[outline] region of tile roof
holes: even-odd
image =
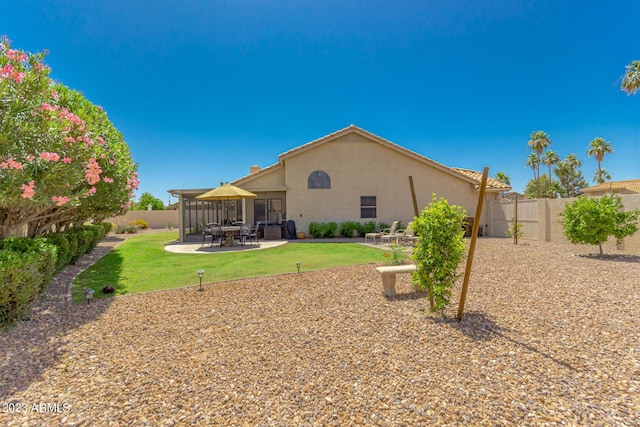
[[[468,177],[471,178],[481,184],[483,174],[481,172],[460,168],[451,168],[451,169]],[[487,187],[499,189],[504,190],[510,190],[512,187],[488,176],[487,181]]]
[[[614,181],[602,183],[591,187],[586,188],[582,190],[583,193],[615,191],[625,190],[629,192],[640,193],[640,179],[633,179],[635,180],[630,180]]]
[[[376,135],[352,124],[349,126],[289,150],[283,153],[278,156],[278,162],[256,172],[242,177],[232,182],[232,184],[244,183],[264,174],[282,165],[285,159],[311,149],[326,142],[334,140],[344,135],[351,133],[355,133],[368,138],[392,149],[419,160],[424,163],[469,182],[475,182],[480,184],[482,176],[481,172],[458,168],[451,168],[422,155]],[[511,190],[511,187],[496,180],[489,178],[487,182],[487,189],[495,191],[496,190],[502,191]]]

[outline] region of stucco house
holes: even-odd
[[[605,182],[594,186],[583,189],[582,193],[591,195],[592,196],[600,196],[606,194],[640,194],[640,179],[635,179],[633,180],[629,180]]]
[[[248,175],[235,179],[231,184],[257,194],[257,198],[224,203],[225,213],[220,212],[223,205],[219,202],[203,202],[194,198],[210,189],[184,190],[168,190],[173,195],[179,197],[181,241],[192,233],[196,233],[203,222],[219,222],[222,217],[254,224],[258,221],[295,221],[297,230],[306,232],[310,222],[348,221],[365,222],[373,221],[389,223],[398,219],[405,225],[414,218],[414,207],[410,181],[412,179],[419,212],[429,204],[434,193],[439,197],[445,197],[450,203],[462,206],[470,217],[474,217],[482,174],[476,171],[448,167],[351,124],[345,128],[280,154],[276,163],[266,167],[250,166]],[[489,178],[486,191],[486,201],[498,200],[499,193],[511,190],[510,186]],[[489,213],[484,209],[480,224],[488,224]]]

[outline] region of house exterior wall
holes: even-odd
[[[309,222],[348,221],[366,222],[371,221],[390,223],[396,219],[406,224],[414,218],[414,212],[408,176],[413,177],[419,211],[423,209],[431,200],[432,193],[446,198],[450,203],[462,206],[470,216],[474,216],[478,195],[472,184],[413,158],[355,133],[351,133],[286,158],[284,171],[287,188],[287,218],[295,220],[298,231],[308,231]],[[322,170],[331,177],[331,189],[308,189],[308,175],[317,170]],[[377,208],[376,218],[360,218],[360,196],[376,196]],[[485,210],[481,224],[487,223]]]

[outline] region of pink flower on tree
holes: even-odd
[[[33,198],[35,192],[34,191],[34,181],[32,180],[28,184],[24,184],[19,188],[21,188],[23,192],[21,195],[22,198],[26,198],[30,199]]]
[[[19,61],[24,61],[27,59],[27,55],[23,52],[17,50],[11,49],[9,49],[6,53],[6,55],[9,59]]]
[[[47,152],[42,152],[39,157],[43,160],[46,161],[50,161],[57,162],[61,159],[60,158],[59,154],[55,153]]]
[[[91,187],[90,189],[86,191],[85,195],[86,197],[90,197],[91,195],[95,194],[97,190],[96,189],[95,187]]]
[[[106,183],[113,183],[114,181],[113,179],[108,177],[105,177],[101,179]]]
[[[16,161],[12,158],[10,158],[5,162],[0,162],[0,169],[5,169],[22,170],[24,167],[22,163]]]
[[[72,159],[67,157],[68,158],[64,158],[62,159],[63,163],[68,164],[70,164],[72,161]]]
[[[101,167],[97,162],[95,158],[91,158],[87,164],[85,172],[85,177],[90,185],[95,185],[100,179],[99,175],[102,171]]]
[[[50,198],[57,206],[61,206],[68,202],[69,202],[70,198],[66,196],[54,196]]]

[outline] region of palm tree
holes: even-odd
[[[578,168],[581,167],[581,163],[576,154],[572,153],[566,157],[564,161],[570,166],[574,168]]]
[[[626,66],[626,72],[624,76],[623,76],[621,88],[629,94],[635,94],[640,88],[640,61],[632,61],[631,65]]]
[[[548,183],[550,186],[553,185],[553,180],[552,176],[551,171],[552,166],[557,164],[560,160],[560,159],[557,153],[551,150],[547,150],[544,154],[544,156],[541,160],[541,162],[548,166],[548,172],[549,181]]]
[[[552,143],[548,134],[542,131],[536,131],[531,134],[528,143],[532,150],[536,152],[537,158],[537,174],[536,183],[537,187],[538,199],[540,196],[539,180],[540,174],[540,164],[542,152]]]
[[[510,186],[511,185],[509,176],[505,175],[507,174],[502,171],[498,171],[494,177],[495,180],[502,182],[502,183]],[[505,192],[503,190],[502,195],[503,198],[505,193]]]
[[[607,180],[611,180],[611,175],[604,169],[599,168],[595,171],[594,176],[594,182],[603,183]]]
[[[537,166],[539,166],[539,157],[534,153],[530,153],[530,154],[526,160],[526,165],[532,168],[534,176],[534,180],[536,184],[537,194],[539,198],[540,193],[539,188],[538,182],[539,184],[538,176],[536,173]]]
[[[611,144],[607,141],[600,137],[596,137],[589,144],[589,148],[586,154],[590,157],[593,156],[597,160],[598,168],[594,178],[594,182],[596,182],[601,183],[605,182],[605,177],[608,176],[608,179],[612,179],[608,173],[602,173],[601,164],[604,158],[605,154],[614,152],[613,151]]]

